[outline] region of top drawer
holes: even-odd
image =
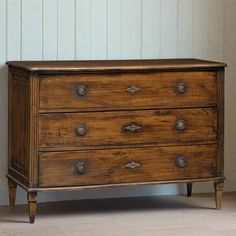
[[[88,110],[123,109],[127,108],[130,109],[158,107],[188,107],[211,106],[216,104],[216,72],[171,72],[165,73],[161,72],[159,73],[143,73],[111,74],[97,74],[69,75],[53,75],[41,76],[40,83],[40,111],[61,110]]]

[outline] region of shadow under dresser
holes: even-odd
[[[226,65],[222,63],[191,59],[166,59],[164,60],[131,60],[97,61],[15,61],[7,62],[9,69],[9,157],[8,176],[10,205],[15,205],[16,190],[17,184],[28,192],[29,215],[30,223],[34,223],[37,201],[37,192],[42,191],[59,191],[118,186],[125,186],[151,184],[187,183],[187,195],[191,196],[193,182],[214,181],[215,190],[216,208],[220,210],[221,204],[224,180],[224,69]]]

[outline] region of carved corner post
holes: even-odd
[[[32,225],[34,223],[37,207],[37,192],[29,192],[28,195],[28,202],[29,216],[29,220]]]
[[[29,172],[29,187],[37,187],[38,185],[38,141],[37,118],[39,103],[39,77],[37,73],[31,73],[29,76],[29,94],[30,98],[29,111],[29,124],[28,122],[29,130],[28,140],[29,144],[29,167],[30,165]],[[29,220],[31,224],[33,224],[35,219],[37,207],[37,192],[28,192],[28,200]]]
[[[218,125],[218,146],[217,167],[217,176],[220,177],[224,177],[224,69],[222,69],[218,71],[217,85],[218,91],[217,89],[218,107],[218,115],[217,119]],[[224,181],[223,180],[219,180],[214,182],[215,193],[216,209],[219,210],[221,209],[223,192],[224,185]]]
[[[223,190],[224,186],[224,181],[219,181],[221,182],[215,182],[214,185],[215,191],[215,195],[216,209],[219,210],[221,209],[222,203]]]
[[[191,197],[192,195],[192,191],[193,183],[187,183],[187,197]]]
[[[9,202],[11,207],[15,206],[16,194],[17,188],[17,184],[15,182],[8,178],[8,182],[9,194]]]

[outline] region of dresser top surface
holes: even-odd
[[[6,64],[12,67],[23,69],[28,71],[41,72],[56,72],[65,71],[78,72],[109,71],[134,71],[157,70],[176,70],[196,68],[196,69],[217,68],[221,68],[227,65],[224,63],[209,61],[194,59],[151,59],[145,60],[104,60],[72,61],[8,61]]]

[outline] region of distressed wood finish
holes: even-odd
[[[213,62],[204,60],[188,59],[156,59],[152,60],[108,60],[74,61],[15,61],[7,62],[8,65],[17,68],[29,71],[36,72],[43,74],[50,74],[70,72],[70,73],[75,72],[84,73],[82,72],[91,73],[95,73],[108,72],[112,73],[119,72],[131,72],[136,71],[140,72],[145,71],[149,72],[152,71],[181,71],[192,70],[190,71],[199,70],[206,70],[206,71],[219,69],[224,68],[227,64],[217,62]]]
[[[216,208],[221,209],[224,178],[224,72],[225,64],[192,59],[164,60],[85,61],[30,61],[8,62],[9,68],[9,159],[8,166],[9,194],[10,206],[14,205],[17,184],[28,192],[29,218],[30,223],[34,222],[37,204],[37,191],[54,191],[88,189],[121,186],[133,186],[153,184],[187,183],[187,196],[191,196],[193,182],[213,181],[215,185],[215,192]]]
[[[29,180],[29,163],[28,144],[29,126],[28,128],[29,119],[28,115],[29,109],[29,104],[28,97],[29,93],[28,84],[28,75],[24,71],[16,70],[9,71],[9,143],[8,141],[9,148],[9,155],[8,168],[9,173],[18,179],[20,179],[24,184],[28,184]]]
[[[216,142],[216,113],[215,109],[205,109],[163,110],[134,111],[112,112],[106,112],[102,113],[98,112],[84,113],[73,113],[39,115],[39,148],[50,147],[74,147],[75,150],[79,147],[109,145],[128,145],[132,144],[159,143],[187,143],[185,142],[191,143],[209,141]],[[186,122],[186,129],[181,131],[176,128],[176,122],[183,118]],[[86,127],[86,134],[80,136],[76,133],[76,129],[80,124],[84,124]],[[137,126],[137,130],[133,131],[128,129],[132,124]]]
[[[216,72],[172,72],[164,73],[148,73],[114,74],[108,75],[104,74],[98,75],[85,74],[79,75],[42,76],[40,80],[40,110],[45,111],[74,109],[75,110],[121,109],[128,108],[137,109],[141,107],[161,107],[165,106],[174,107],[188,107],[211,106],[216,105],[217,101],[216,82]],[[185,88],[182,94],[177,92],[176,87],[181,83]],[[78,93],[78,87],[84,86],[84,92],[80,96]]]
[[[200,146],[159,147],[123,149],[99,150],[64,153],[42,153],[39,160],[40,170],[40,178],[39,183],[40,187],[87,185],[105,184],[126,183],[132,183],[150,181],[189,179],[204,178],[216,176],[216,156],[217,150],[216,145]],[[185,167],[177,167],[177,158],[181,156],[185,157],[187,162]],[[85,169],[83,173],[80,173],[77,165],[83,163]]]

